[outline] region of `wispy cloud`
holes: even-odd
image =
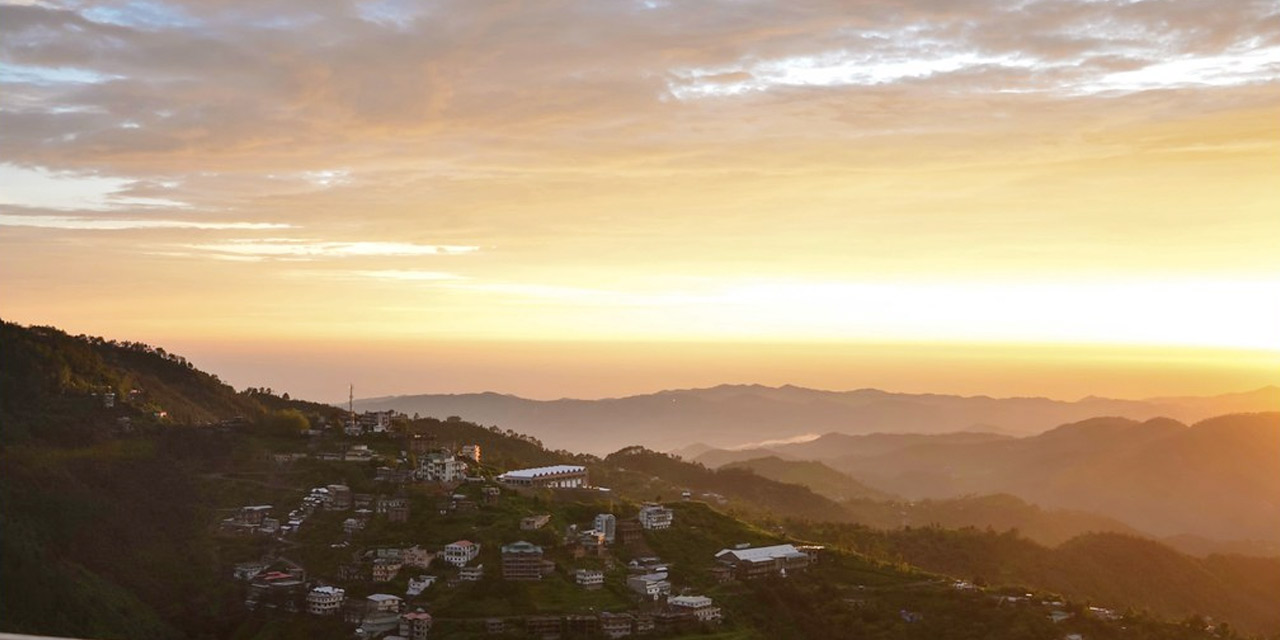
[[[161,219],[129,219],[74,216],[32,215],[16,215],[0,213],[0,226],[77,230],[135,230],[158,229],[217,230],[268,230],[292,228],[292,224],[281,223],[197,221]]]
[[[221,242],[190,244],[184,245],[186,249],[205,252],[216,255],[229,255],[290,260],[309,260],[325,258],[374,257],[398,257],[460,255],[478,251],[478,246],[424,244],[368,241],[344,242],[286,238],[238,239]]]
[[[341,280],[376,280],[401,283],[437,283],[464,280],[464,276],[449,272],[407,269],[381,269],[377,270],[313,270],[299,271],[295,274],[302,277],[317,277]]]

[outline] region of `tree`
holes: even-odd
[[[280,435],[297,435],[311,428],[309,419],[300,411],[296,409],[285,409],[276,411],[270,414],[266,423],[267,428],[273,433]]]

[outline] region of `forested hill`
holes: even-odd
[[[183,357],[152,345],[83,335],[73,336],[52,327],[25,327],[0,320],[0,444],[10,444],[33,439],[52,444],[80,445],[104,440],[125,430],[143,429],[157,425],[204,425],[227,421],[261,423],[272,411],[299,410],[319,419],[339,413],[335,407],[272,396],[267,390],[255,389],[238,392],[214,375],[201,371]]]
[[[564,555],[557,531],[523,532],[521,518],[548,512],[559,530],[607,509],[634,515],[641,500],[662,500],[678,512],[670,530],[646,533],[645,544],[674,566],[682,586],[706,590],[728,613],[724,637],[845,637],[849,628],[868,638],[1056,638],[1064,632],[1037,609],[1000,607],[993,598],[995,588],[1045,587],[1101,604],[1115,603],[1160,612],[1165,621],[1199,613],[1225,618],[1251,632],[1280,633],[1265,604],[1280,599],[1274,561],[1243,558],[1195,561],[1157,546],[1076,541],[1051,552],[1012,533],[967,532],[932,536],[933,529],[873,529],[855,524],[865,507],[743,469],[715,470],[636,446],[603,457],[546,448],[536,438],[454,417],[395,421],[392,433],[349,436],[336,427],[342,411],[253,389],[238,391],[160,348],[3,323],[0,331],[0,630],[91,638],[348,638],[351,628],[315,617],[245,610],[243,588],[230,579],[232,565],[282,549],[329,581],[348,548],[335,548],[346,512],[321,513],[290,539],[222,536],[215,525],[232,509],[249,504],[297,505],[312,487],[344,482],[357,492],[386,491],[375,479],[379,464],[401,464],[404,439],[418,434],[447,449],[479,443],[485,456],[477,471],[490,484],[495,474],[514,468],[569,462],[588,466],[593,483],[613,490],[527,497],[505,493],[500,504],[443,516],[438,505],[453,489],[417,482],[403,488],[414,508],[411,521],[394,525],[383,520],[345,540],[356,546],[420,544],[436,548],[463,535],[482,543],[494,567],[498,547],[526,535]],[[492,615],[487,609],[576,613],[592,601],[562,576],[551,591],[506,583],[494,575],[474,586],[444,587],[424,602],[445,628],[453,614]],[[808,577],[749,584],[718,585],[708,574],[715,551],[740,542],[823,542],[829,553]],[[1174,626],[1140,615],[1112,622],[1080,616],[1068,625],[1092,638],[1211,638],[1203,627]],[[1127,550],[1134,551],[1123,566],[1134,575],[1213,576],[1213,588],[1153,590],[1143,580],[1108,582],[1106,570]],[[922,573],[907,562],[965,579],[981,572],[994,591],[959,593],[941,576]],[[382,460],[341,463],[323,455],[366,446]],[[924,612],[923,625],[902,619],[902,610]],[[627,604],[631,595],[622,587],[604,595]],[[478,498],[481,487],[468,482],[456,489]],[[332,427],[303,435],[300,424]],[[942,515],[943,504],[921,506]],[[294,462],[275,461],[283,452]]]

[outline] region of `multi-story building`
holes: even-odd
[[[483,563],[479,565],[462,567],[459,571],[458,579],[462,581],[470,581],[472,582],[479,581],[483,578],[484,572],[484,568]]]
[[[401,553],[401,558],[404,564],[424,569],[429,567],[436,554],[431,552],[420,546],[415,546],[404,548]]]
[[[371,568],[371,577],[374,582],[388,582],[394,579],[397,574],[402,567],[402,562],[398,560],[387,558],[380,558],[373,561]]]
[[[578,569],[575,573],[575,580],[576,584],[589,590],[599,589],[603,587],[604,581],[604,575],[603,571],[586,569]]]
[[[478,556],[480,549],[480,545],[466,540],[461,540],[445,546],[443,552],[443,557],[445,561],[458,567],[462,567]]]
[[[353,503],[353,494],[348,486],[339,484],[331,484],[326,487],[329,499],[326,508],[330,510],[346,510],[351,508]]]
[[[641,508],[638,515],[638,519],[644,529],[657,530],[666,529],[670,527],[673,521],[674,515],[674,510],[655,503],[646,503]]]
[[[627,585],[629,589],[647,599],[655,601],[670,593],[671,585],[665,572],[632,576],[627,579]]]
[[[306,598],[307,612],[313,615],[334,615],[340,610],[345,598],[345,590],[332,586],[319,586],[311,589]]]
[[[400,621],[398,635],[411,640],[426,640],[432,626],[432,617],[420,608],[413,612],[405,613],[400,616]]]
[[[625,637],[632,635],[633,631],[633,616],[628,613],[617,613],[603,612],[598,615],[600,632],[605,637],[613,639]]]
[[[667,604],[674,609],[691,612],[698,621],[706,623],[718,623],[721,619],[721,609],[714,605],[713,599],[703,596],[675,596],[668,599]]]
[[[366,598],[366,610],[370,612],[399,612],[401,608],[403,601],[400,597],[393,595],[380,593],[371,595]]]
[[[498,481],[508,486],[526,488],[576,488],[588,486],[588,475],[586,467],[574,465],[555,465],[551,466],[523,469],[509,471],[498,476]]]
[[[785,575],[789,572],[803,570],[810,564],[811,559],[809,555],[789,544],[764,547],[732,549],[725,549],[715,554],[715,558],[722,564],[731,568],[734,576],[741,580],[749,580],[778,574]]]
[[[541,547],[525,541],[521,541],[503,546],[501,550],[503,578],[507,580],[541,580],[542,570],[543,551]]]
[[[594,529],[603,534],[606,542],[610,544],[614,542],[616,537],[617,519],[613,514],[598,514],[594,520]]]
[[[477,444],[470,444],[462,446],[460,453],[461,457],[467,458],[476,463],[481,462],[481,447]]]
[[[465,462],[456,458],[452,453],[441,451],[434,451],[419,457],[419,465],[418,474],[421,479],[430,482],[449,483],[460,482],[464,479],[468,467]]]

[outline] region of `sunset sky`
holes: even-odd
[[[338,400],[352,381],[361,395],[495,390],[535,397],[593,397],[732,382],[1011,395],[1131,397],[1236,391],[1280,382],[1280,1],[1015,0],[438,2],[279,0],[36,2],[0,5],[0,318],[162,345],[240,387],[260,384],[318,400]]]

